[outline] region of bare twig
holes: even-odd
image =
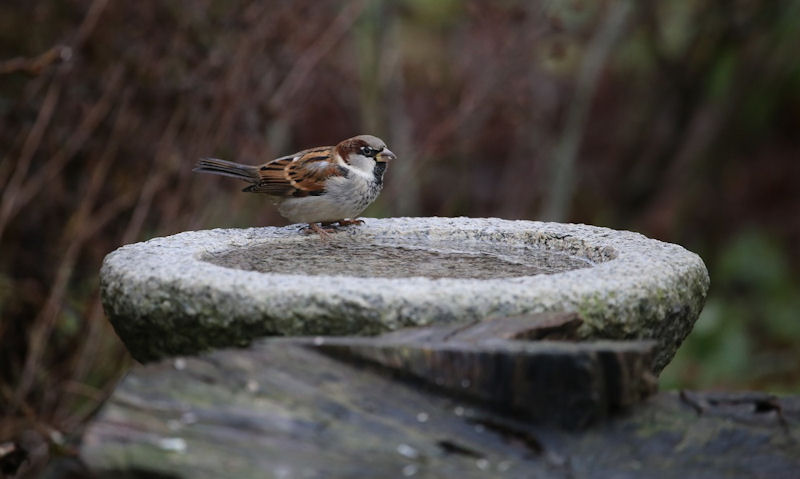
[[[413,136],[413,121],[408,112],[404,101],[405,97],[405,84],[401,69],[402,68],[400,47],[389,48],[381,67],[381,71],[389,72],[389,75],[382,75],[381,83],[385,85],[385,101],[389,104],[389,108],[392,114],[388,119],[388,126],[391,142],[396,151],[402,151],[409,158],[418,157]],[[410,161],[403,161],[397,163],[393,171],[391,185],[402,185],[402,194],[395,195],[396,201],[391,202],[393,209],[392,213],[404,216],[416,216],[421,213],[420,176],[413,173],[414,162]],[[393,16],[390,35],[392,45],[398,45],[402,42],[399,32],[399,20]]]
[[[163,174],[156,174],[155,173],[148,175],[142,188],[133,213],[128,225],[123,235],[122,240],[123,244],[129,243],[135,240],[138,236],[141,230],[147,215],[150,211],[153,199],[156,193],[164,184],[168,176]],[[166,162],[169,155],[174,144],[176,132],[179,124],[183,117],[183,110],[176,110],[173,114],[161,138],[160,142],[153,160],[157,167],[161,164]]]
[[[92,175],[87,193],[82,197],[81,202],[67,223],[72,224],[77,234],[70,235],[68,229],[64,230],[62,241],[67,245],[56,272],[55,279],[42,309],[34,320],[30,330],[27,354],[16,396],[20,401],[26,396],[35,382],[35,372],[42,359],[48,340],[57,319],[70,278],[85,241],[89,237],[85,225],[95,204],[98,193],[108,171],[118,139],[112,138],[111,144]],[[118,113],[115,129],[119,130],[119,125],[125,114],[124,106]],[[95,105],[95,117],[101,116],[96,110],[104,111],[107,107],[99,108]],[[99,100],[98,105],[108,103],[108,98]],[[100,121],[97,117],[94,121]]]
[[[575,96],[570,107],[567,120],[563,134],[552,158],[550,175],[548,181],[550,188],[545,199],[543,218],[562,222],[567,216],[575,182],[575,164],[586,122],[601,71],[612,48],[623,31],[632,6],[629,0],[611,3],[605,19],[601,25],[586,54],[577,78]]]
[[[110,361],[116,359],[119,364],[113,369],[117,373],[111,377],[103,384],[101,389],[92,388],[84,390],[87,393],[93,391],[90,398],[89,404],[79,410],[64,410],[65,414],[59,415],[59,426],[66,431],[72,431],[86,421],[86,419],[98,410],[113,393],[120,378],[127,369],[130,359],[126,351],[117,349],[113,355],[106,351],[101,351],[102,357],[106,358]],[[92,325],[100,325],[100,321],[94,321]],[[96,331],[100,332],[104,328],[97,328]],[[107,327],[108,323],[102,324]],[[102,319],[102,309],[100,316]]]
[[[5,186],[0,201],[0,240],[2,238],[5,227],[13,214],[17,210],[18,194],[23,181],[27,174],[33,157],[41,144],[43,136],[53,116],[60,95],[61,87],[57,82],[53,80],[46,94],[38,113],[37,118],[30,130],[23,145],[18,162],[11,177]]]
[[[100,17],[108,4],[108,0],[94,0],[87,12],[79,28],[74,41],[74,48],[78,48],[82,46],[95,29],[98,23]]]
[[[15,396],[8,386],[0,383],[0,394],[4,402],[10,403],[14,408],[21,411],[25,419],[42,437],[51,442],[55,434],[61,434],[58,430],[41,421],[35,410],[31,405]],[[0,431],[5,435],[9,436],[16,435],[16,431]]]
[[[13,200],[9,199],[7,202],[9,206],[5,206],[6,202],[5,195],[3,202],[4,209],[0,213],[0,236],[9,221],[25,206],[51,181],[62,172],[64,168],[89,138],[114,105],[114,100],[118,93],[122,83],[124,66],[120,65],[114,69],[103,95],[90,110],[76,129],[75,133],[65,147],[49,158],[47,164],[36,170],[28,180],[16,192]]]
[[[364,0],[356,0],[350,2],[333,21],[316,42],[307,49],[305,54],[297,61],[275,92],[269,103],[272,109],[279,110],[289,103],[298,90],[307,83],[309,75],[314,68],[335,45],[343,38],[359,17],[366,4]]]
[[[0,62],[0,75],[21,72],[27,73],[33,75],[38,75],[46,68],[51,65],[63,61],[67,61],[72,57],[73,49],[64,45],[55,45],[43,53],[33,58],[18,57]]]
[[[87,317],[87,330],[84,339],[79,346],[70,366],[70,376],[69,383],[76,383],[86,378],[101,343],[99,336],[100,331],[108,324],[104,319],[104,315],[99,293],[92,299],[92,305],[89,313]]]

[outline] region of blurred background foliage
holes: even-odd
[[[800,0],[761,2],[751,0],[461,1],[208,0],[113,2],[106,0],[4,0],[0,5],[0,408],[0,440],[32,430],[58,444],[61,433],[74,433],[107,395],[130,361],[103,316],[96,286],[102,256],[123,244],[189,229],[286,224],[260,197],[242,194],[231,182],[190,174],[195,158],[212,155],[255,164],[306,147],[328,144],[359,133],[377,133],[402,157],[390,168],[385,191],[366,216],[460,215],[581,222],[636,231],[685,246],[704,257],[713,279],[708,303],[694,331],[662,378],[663,387],[749,389],[800,393],[800,56]]]

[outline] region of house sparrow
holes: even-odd
[[[219,159],[207,158],[199,161],[193,171],[234,177],[252,183],[242,191],[267,194],[277,206],[279,213],[293,223],[308,223],[310,230],[324,236],[333,230],[323,228],[334,223],[344,226],[364,223],[356,218],[364,209],[376,199],[383,186],[383,177],[388,161],[397,158],[378,137],[361,135],[343,141],[335,146],[313,148],[275,159],[261,165],[247,165]]]

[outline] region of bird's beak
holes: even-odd
[[[390,150],[387,148],[385,148],[377,155],[376,160],[379,161],[386,162],[390,160],[396,160],[397,158],[395,154]]]

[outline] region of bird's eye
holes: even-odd
[[[363,155],[368,157],[372,157],[376,154],[376,150],[368,146],[362,146],[360,150]]]

